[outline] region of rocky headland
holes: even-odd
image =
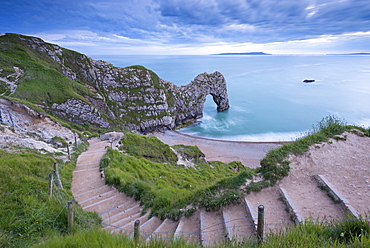
[[[0,63],[0,95],[27,100],[49,113],[55,114],[62,119],[82,125],[92,125],[100,128],[113,129],[126,129],[137,132],[144,133],[162,130],[173,129],[177,126],[202,117],[204,104],[208,95],[212,95],[218,111],[223,111],[229,108],[229,103],[225,78],[220,72],[209,73],[202,73],[187,85],[179,87],[170,82],[160,78],[153,72],[142,66],[134,66],[123,68],[116,67],[109,63],[102,61],[97,61],[85,55],[47,43],[38,38],[12,34],[0,35],[0,56],[6,63]],[[12,56],[18,52],[22,57]]]

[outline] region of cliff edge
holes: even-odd
[[[200,74],[188,85],[179,87],[158,77],[155,73],[142,66],[134,66],[123,68],[116,67],[109,63],[102,61],[97,61],[85,55],[47,43],[38,38],[13,34],[5,34],[0,37],[0,95],[26,100],[63,119],[82,125],[92,125],[102,128],[115,128],[126,129],[143,133],[174,128],[179,125],[193,120],[202,117],[204,104],[207,95],[212,95],[218,111],[223,111],[229,108],[226,82],[222,74],[218,72]]]

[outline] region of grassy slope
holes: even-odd
[[[191,208],[186,211],[180,210],[191,204],[204,206],[208,210],[215,210],[230,203],[239,201],[242,194],[238,189],[240,185],[244,183],[246,178],[252,178],[253,171],[248,169],[236,162],[228,164],[214,161],[209,163],[204,160],[198,163],[196,167],[187,168],[182,165],[176,165],[177,157],[168,145],[164,144],[155,137],[148,137],[127,133],[121,140],[124,151],[130,155],[123,154],[111,149],[102,160],[101,167],[105,168],[105,172],[107,183],[113,185],[118,189],[133,197],[137,200],[140,200],[145,207],[151,209],[151,213],[161,218],[169,218],[178,220],[182,214],[189,214],[195,209]],[[194,147],[188,147],[189,157],[199,153],[201,151],[196,152]],[[239,167],[239,172],[235,172],[229,167]],[[182,152],[186,151],[182,146]]]
[[[0,204],[1,208],[0,215],[0,247],[27,247],[57,233],[64,232],[67,228],[66,216],[67,212],[65,206],[67,200],[73,199],[70,190],[70,183],[74,166],[74,162],[69,162],[62,167],[61,173],[65,190],[55,190],[54,195],[50,200],[48,196],[48,174],[53,172],[53,164],[55,160],[51,155],[43,155],[33,150],[25,150],[21,153],[10,153],[0,150]],[[94,214],[87,213],[83,212],[81,208],[76,207],[76,213],[83,218],[95,220],[99,224],[99,218]],[[76,220],[76,229],[87,227],[92,224],[84,223]]]
[[[88,88],[80,84],[69,79],[60,73],[61,69],[61,66],[44,53],[28,47],[19,37],[19,35],[9,34],[0,37],[0,67],[9,73],[14,71],[13,65],[24,71],[24,75],[20,78],[17,90],[12,96],[13,97],[23,99],[36,104],[50,105],[53,103],[60,103],[65,102],[68,98],[73,98],[86,101],[83,95],[93,95]]]

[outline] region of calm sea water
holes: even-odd
[[[252,141],[278,141],[293,140],[308,131],[318,122],[328,115],[332,115],[344,120],[349,124],[356,124],[366,127],[370,127],[370,56],[298,56],[294,55],[252,56],[218,56],[214,55],[200,56],[175,56],[91,56],[95,59],[101,59],[120,67],[124,67],[132,65],[142,65],[158,74],[161,78],[170,81],[179,86],[187,84],[201,73],[219,71],[223,74],[227,81],[230,104],[230,109],[224,112],[217,113],[215,104],[210,96],[207,99],[204,110],[204,117],[194,126],[182,129],[181,132],[193,135],[218,139]],[[303,79],[315,79],[315,83],[303,83]]]

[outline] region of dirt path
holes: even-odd
[[[325,144],[313,146],[308,153],[301,156],[291,157],[291,170],[289,176],[281,181],[284,188],[291,188],[302,189],[313,183],[311,177],[317,174],[324,175],[327,180],[346,198],[359,214],[365,215],[370,213],[370,138],[366,137],[361,137],[351,133],[346,133],[346,140],[332,140]],[[298,197],[300,204],[307,206],[312,203],[312,198],[308,197],[304,192]],[[318,198],[315,198],[318,208],[325,207]],[[310,209],[306,211],[317,212],[321,210]],[[318,193],[312,192],[313,196],[318,196]],[[335,216],[338,214],[332,213],[331,216]]]

